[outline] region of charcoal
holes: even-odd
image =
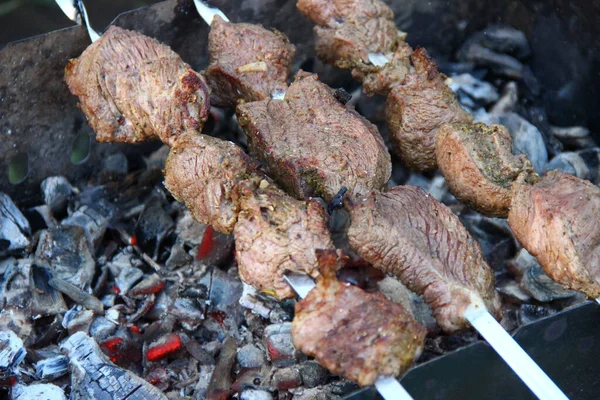
[[[262,390],[271,390],[272,383],[271,382],[271,378],[273,374],[272,369],[269,365],[264,365],[260,368],[256,368],[246,369],[238,375],[232,385],[232,391],[239,392],[249,389]]]
[[[341,395],[337,395],[332,392],[336,389],[333,385],[326,385],[324,386],[320,386],[313,388],[307,388],[303,387],[296,389],[292,390],[294,400],[337,400],[342,398]]]
[[[202,400],[206,399],[206,395],[208,387],[210,382],[210,378],[212,377],[214,369],[214,365],[200,365],[198,373],[198,379],[196,384],[194,388],[194,395],[193,400]]]
[[[285,322],[277,324],[273,324],[266,327],[264,333],[264,344],[267,350],[267,355],[272,364],[277,367],[283,367],[292,365],[296,363],[300,357],[300,353],[295,348],[293,344],[291,332],[291,322]]]
[[[132,323],[136,322],[144,316],[151,310],[154,308],[156,297],[154,294],[152,294],[145,297],[139,304],[136,312],[128,317],[128,323]]]
[[[82,309],[79,305],[66,312],[62,321],[62,326],[67,329],[70,335],[74,334],[76,332],[83,332],[88,333],[93,321],[94,315],[93,311]]]
[[[27,341],[32,331],[32,327],[30,319],[29,312],[25,313],[21,308],[14,308],[5,308],[0,310],[0,331],[7,331],[9,330],[13,332],[24,341]]]
[[[184,346],[189,353],[202,365],[214,365],[215,361],[214,357],[206,350],[194,339],[190,337],[184,333],[179,333]]]
[[[29,285],[29,270],[32,263],[32,259],[16,259],[11,257],[0,262],[0,307],[16,307],[20,308],[27,307],[30,303],[32,294]]]
[[[453,77],[450,86],[453,91],[459,94],[466,94],[472,101],[472,108],[479,106],[486,106],[497,101],[499,98],[499,94],[497,90],[494,86],[487,82],[476,79],[472,74],[465,73]]]
[[[272,400],[273,398],[272,394],[266,391],[260,390],[250,389],[248,389],[240,393],[240,400]]]
[[[188,265],[192,262],[193,258],[190,254],[186,251],[184,242],[179,238],[175,242],[172,247],[168,258],[165,262],[165,266],[169,269],[172,270],[183,266]]]
[[[61,344],[61,348],[69,358],[71,369],[71,392],[70,399],[75,400],[92,398],[100,400],[108,400],[118,398],[132,400],[155,399],[166,399],[163,393],[152,385],[128,370],[118,367],[109,360],[101,351],[97,343],[90,337],[82,332],[77,332],[69,337],[66,341]]]
[[[433,316],[431,309],[422,297],[412,292],[409,293],[412,314],[416,320],[430,332],[436,332],[440,330],[436,320]]]
[[[265,363],[265,359],[263,351],[259,349],[259,348],[252,344],[249,344],[242,347],[238,350],[237,356],[237,360],[241,367],[246,368],[256,368],[260,367]]]
[[[121,269],[119,273],[115,279],[116,286],[118,289],[120,294],[127,295],[130,289],[138,282],[143,278],[144,274],[140,269],[131,267],[132,268],[125,268]]]
[[[63,293],[78,304],[88,309],[97,313],[102,313],[104,310],[104,304],[94,296],[86,292],[69,282],[58,278],[53,278],[49,280],[49,285]]]
[[[61,388],[52,384],[32,384],[27,386],[18,384],[11,389],[11,396],[12,400],[28,400],[32,399],[47,400],[66,400],[67,398]]]
[[[277,369],[273,375],[271,382],[271,385],[281,391],[283,390],[287,390],[298,387],[302,384],[302,377],[299,370],[295,367],[287,367],[283,368]]]
[[[110,336],[116,331],[118,326],[115,322],[111,321],[106,318],[102,316],[96,316],[91,324],[89,332],[92,337],[98,341],[105,339]]]
[[[189,211],[185,210],[180,218],[178,219],[175,231],[177,235],[183,242],[191,247],[198,246],[201,242],[207,225],[196,222],[192,217]]]
[[[9,196],[4,193],[0,192],[0,256],[13,251],[23,249],[31,244],[28,237],[31,233],[29,222],[18,209]]]
[[[151,254],[157,254],[158,249],[164,238],[173,228],[176,225],[170,216],[163,207],[163,200],[160,195],[153,195],[145,204],[142,212],[139,217],[136,227],[135,232],[138,244],[142,250]]]
[[[529,324],[543,318],[556,314],[556,310],[540,305],[528,304],[521,305],[519,317],[520,317],[520,324],[525,325]]]
[[[596,147],[574,152],[567,152],[561,153],[554,157],[545,167],[544,172],[553,170],[557,170],[574,175],[582,179],[588,180],[595,184],[600,184],[600,147]]]
[[[378,282],[378,289],[389,299],[394,302],[402,305],[406,310],[411,311],[411,307],[410,292],[398,279],[391,277],[387,276],[382,280]]]
[[[182,349],[183,343],[180,336],[176,333],[170,333],[159,338],[149,345],[148,346],[146,352],[146,356],[147,360],[152,361],[157,361],[173,355],[177,353]]]
[[[196,300],[185,298],[177,298],[171,307],[169,311],[181,324],[186,330],[193,331],[204,321],[204,313],[198,308]]]
[[[308,388],[312,388],[326,383],[329,376],[327,369],[326,369],[313,360],[309,360],[298,366],[302,379],[304,386]]]
[[[472,63],[477,66],[482,66],[488,68],[496,74],[504,76],[513,79],[522,79],[524,74],[524,65],[517,59],[508,55],[497,53],[477,43],[469,42],[460,49],[459,58],[462,61],[466,61]]]
[[[67,357],[63,355],[60,355],[41,360],[36,363],[36,375],[41,379],[46,381],[50,381],[56,379],[65,375],[68,373],[69,365],[69,361]]]
[[[239,300],[239,304],[264,318],[268,318],[271,311],[270,307],[258,297],[258,291],[253,287],[244,283],[243,284],[243,290],[242,295]]]
[[[103,202],[97,202],[93,206],[83,205],[71,215],[62,221],[62,226],[76,226],[82,228],[89,243],[91,248],[98,248],[110,221],[112,217],[113,208],[103,207]]]
[[[510,54],[521,60],[527,57],[531,54],[530,46],[524,33],[508,25],[490,25],[482,32],[481,43],[491,50],[501,53]]]
[[[32,316],[40,316],[55,315],[63,313],[68,310],[61,293],[49,285],[51,274],[47,268],[35,265],[32,265],[30,269],[30,273],[29,277],[32,296],[31,310]]]
[[[231,391],[231,373],[236,357],[236,343],[234,338],[227,338],[223,344],[216,364],[207,389],[206,396],[206,400],[218,400],[228,398]]]
[[[40,205],[26,210],[24,214],[30,222],[32,233],[35,233],[41,230],[58,227],[58,223],[48,205]]]
[[[40,186],[45,204],[50,208],[54,216],[58,217],[64,215],[66,211],[68,201],[75,191],[73,187],[65,177],[61,176],[53,176],[47,178],[42,181]]]
[[[511,81],[506,84],[503,89],[500,97],[490,110],[490,113],[494,115],[500,115],[509,113],[514,111],[518,103],[519,98],[518,93],[518,87],[515,81]]]
[[[519,284],[512,279],[506,278],[504,279],[496,277],[496,290],[507,298],[514,302],[524,302],[531,301],[531,296],[526,292],[523,289]]]
[[[146,295],[159,293],[163,289],[165,285],[165,281],[157,274],[151,274],[146,276],[146,277],[127,292],[128,296],[135,298],[140,298]]]
[[[112,294],[108,294],[102,297],[100,300],[104,305],[107,308],[109,308],[115,305],[116,304],[117,296],[118,295],[114,294],[110,293]]]
[[[550,133],[561,142],[568,147],[575,149],[584,149],[596,146],[596,145],[589,129],[581,126],[564,127],[550,126]]]
[[[526,154],[537,172],[541,172],[548,161],[548,154],[544,140],[542,135],[538,128],[533,125],[516,113],[511,113],[500,116],[501,123],[507,127],[512,139],[512,150],[513,154]]]
[[[44,265],[48,267],[53,277],[59,279],[66,281],[81,289],[89,288],[95,272],[95,263],[88,243],[85,237],[84,232],[80,227],[72,226],[62,226],[60,227],[46,230],[41,233],[37,250],[35,255]]]
[[[15,373],[15,370],[25,357],[26,355],[26,351],[24,347],[23,342],[15,333],[10,330],[2,330],[0,333],[0,380],[4,380]]]
[[[207,274],[206,278],[201,283],[210,287],[210,302],[215,309],[226,312],[235,309],[239,309],[238,305],[243,289],[242,283],[237,275],[231,276],[219,269],[214,269],[212,275]]]
[[[105,171],[116,174],[121,175],[126,175],[128,172],[128,161],[126,155],[121,152],[117,152],[110,155],[104,159],[102,163],[102,167],[103,171]]]

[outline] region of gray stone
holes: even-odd
[[[512,150],[513,154],[518,154],[525,153],[528,157],[537,172],[542,172],[548,160],[548,155],[545,143],[541,133],[537,128],[522,117],[515,113],[511,113],[500,116],[501,123],[506,126],[512,138]]]
[[[25,248],[30,244],[28,237],[31,233],[29,222],[23,215],[13,202],[9,196],[0,191],[0,256],[8,252]]]
[[[73,187],[65,177],[61,176],[52,176],[54,177],[49,177],[43,180],[40,185],[45,204],[49,206],[54,215],[60,214],[66,212],[67,203],[70,197],[75,191]]]
[[[305,387],[312,388],[326,383],[329,376],[329,372],[323,367],[316,362],[311,360],[301,364],[298,368],[302,377],[303,384]]]
[[[240,365],[245,368],[257,368],[263,365],[265,361],[265,357],[263,351],[259,349],[259,348],[252,344],[248,344],[239,349],[237,355],[237,360]]]
[[[242,392],[240,396],[240,400],[272,400],[273,396],[269,392],[261,390],[247,389]]]

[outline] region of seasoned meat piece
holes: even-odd
[[[439,127],[445,123],[471,123],[472,117],[461,108],[453,92],[445,83],[445,76],[439,73],[435,62],[429,57],[424,49],[420,48],[414,51],[410,57],[416,70],[409,73],[402,84],[395,86],[389,94],[386,104],[386,117],[392,142],[400,157],[408,167],[420,170],[434,169],[437,165],[435,154],[435,138]]]
[[[336,277],[336,270],[341,264],[335,251],[317,251],[317,256],[322,275],[318,278],[316,287],[310,291],[306,298],[296,304],[292,332],[294,346],[302,352],[314,357],[322,365],[335,374],[339,374],[352,381],[356,381],[362,386],[373,384],[379,376],[398,376],[404,373],[422,352],[426,331],[401,304],[392,302],[379,292],[369,293],[357,287],[339,282]]]
[[[295,48],[283,34],[277,31],[272,32],[258,25],[242,23],[236,24],[225,21],[218,16],[214,17],[209,35],[209,45],[210,63],[205,73],[207,79],[215,95],[217,104],[224,106],[234,106],[240,101],[249,102],[270,98],[273,92],[286,90],[288,77],[295,52]]]
[[[536,257],[548,275],[554,280],[569,289],[580,291],[592,298],[600,298],[600,189],[587,181],[558,171],[550,171],[540,182],[533,185],[523,185],[514,188],[514,197],[508,218],[508,222],[516,237],[529,252]]]
[[[300,72],[282,100],[266,100],[238,105],[237,110],[238,119],[247,136],[251,153],[262,161],[268,172],[286,191],[299,198],[322,196],[328,201],[345,185],[348,189],[348,195],[353,196],[381,189],[389,179],[391,172],[391,161],[385,145],[376,127],[361,116],[350,106],[344,106],[335,98],[333,90],[318,80],[317,76]]]
[[[201,75],[196,72],[168,47],[139,33],[111,26],[101,38],[87,48],[79,58],[70,61],[65,71],[65,79],[71,92],[79,97],[80,105],[99,142],[120,142],[135,143],[159,137],[166,145],[172,145],[180,134],[189,129],[200,131],[208,116],[209,106],[209,89]]]
[[[240,209],[237,223],[234,229],[236,244],[236,257],[239,267],[239,274],[243,281],[263,291],[269,292],[279,299],[295,297],[295,293],[284,280],[283,276],[286,271],[305,273],[314,277],[319,273],[314,249],[329,249],[333,248],[328,229],[328,219],[324,208],[315,200],[300,201],[292,198],[263,179],[257,189],[246,181],[236,185],[235,199]]]
[[[488,125],[479,123],[475,124],[444,124],[439,128],[436,139],[436,155],[439,167],[444,176],[453,195],[464,204],[489,217],[507,217],[512,198],[511,187],[515,181],[534,182],[539,179],[525,153],[515,157],[511,152],[512,143],[511,136],[503,125]]]
[[[232,188],[239,182],[252,176],[257,176],[256,168],[242,149],[233,143],[197,133],[193,131],[188,131],[180,137],[171,150],[166,161],[165,174],[165,185],[175,198],[184,203],[190,211],[194,219],[202,223],[213,225],[214,229],[224,233],[231,233],[235,224],[239,210],[233,200]]]
[[[354,78],[364,83],[363,87],[368,96],[377,93],[386,95],[392,86],[402,82],[409,69],[410,48],[404,41],[406,34],[397,30],[391,9],[380,0],[361,1],[353,0],[349,1],[299,0],[297,6],[300,11],[318,25],[315,29],[316,37],[316,51],[320,59],[339,68],[351,70]],[[370,55],[379,53],[383,55],[390,61],[383,65],[372,61]]]
[[[494,289],[494,274],[484,260],[480,246],[470,235],[450,209],[419,188],[410,186],[398,186],[385,193],[373,192],[366,199],[348,205],[351,221],[348,236],[352,248],[367,261],[377,268],[397,277],[411,290],[424,297],[425,302],[429,304],[440,327],[448,333],[469,326],[463,315],[469,305],[485,306],[493,314],[499,314],[499,299]]]

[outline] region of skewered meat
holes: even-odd
[[[389,300],[379,292],[368,293],[357,287],[339,282],[336,277],[336,271],[341,265],[341,261],[335,251],[316,251],[321,273],[314,289],[310,291],[306,298],[296,304],[292,330],[294,346],[303,352],[316,358],[319,363],[334,373],[339,374],[363,386],[373,384],[379,376],[398,376],[405,372],[420,354],[423,348],[426,331],[403,306]]]
[[[419,188],[410,186],[398,186],[386,193],[372,192],[366,199],[348,205],[351,221],[348,236],[352,248],[373,266],[397,277],[411,290],[424,297],[425,302],[429,304],[440,327],[448,332],[470,326],[463,315],[469,305],[485,306],[493,314],[499,313],[499,299],[494,290],[494,275],[484,259],[480,246],[469,234],[452,211]]]
[[[305,273],[314,277],[318,272],[314,250],[320,248],[326,249],[333,248],[328,229],[327,215],[323,207],[315,200],[302,201],[294,199],[280,190],[259,172],[243,151],[235,144],[190,131],[182,135],[172,149],[166,162],[165,184],[174,197],[184,202],[196,220],[203,223],[212,224],[214,229],[227,233],[234,233],[236,244],[236,256],[242,280],[279,298],[295,297],[294,292],[283,279],[283,274],[286,270]]]
[[[445,83],[445,76],[439,73],[435,62],[429,57],[424,49],[420,48],[414,51],[410,57],[416,71],[411,71],[402,83],[394,87],[388,97],[386,104],[386,119],[394,146],[401,158],[408,167],[420,170],[434,169],[437,165],[435,150],[435,140],[438,129],[443,123],[471,123],[472,117],[461,108],[453,92]]]
[[[319,81],[316,75],[299,72],[283,100],[266,100],[238,105],[237,109],[238,119],[247,136],[251,152],[263,162],[268,174],[289,193],[299,198],[320,196],[329,201],[346,185],[350,196],[365,194],[372,190],[380,190],[389,179],[391,172],[391,161],[385,145],[376,127],[361,116],[350,106],[344,106],[335,98],[333,90]]]
[[[316,40],[315,48],[319,58],[340,68],[351,70],[354,77],[363,83],[365,92],[370,95],[377,93],[386,95],[394,84],[402,82],[409,69],[408,57],[411,51],[410,47],[404,43],[405,33],[398,31],[394,23],[392,10],[384,3],[378,0],[360,1],[355,0],[347,1],[299,0],[297,6],[300,11],[319,26],[315,26]],[[373,54],[380,54],[390,60],[384,65],[372,61]]]
[[[328,228],[327,215],[323,207],[315,200],[300,201],[292,198],[264,180],[257,189],[246,182],[237,185],[235,195],[240,211],[234,230],[236,241],[236,256],[239,266],[239,274],[244,281],[261,290],[269,292],[278,298],[295,297],[295,293],[284,280],[283,276],[286,271],[305,273],[313,277],[319,273],[314,249],[329,249],[333,248]]]
[[[100,142],[122,142],[135,143],[159,137],[167,145],[172,145],[178,136],[188,129],[200,131],[208,116],[209,89],[203,78],[168,47],[139,33],[111,26],[101,38],[87,48],[79,58],[70,61],[65,71],[65,78],[71,92],[79,98],[81,108]]]
[[[242,23],[236,24],[225,21],[218,16],[214,17],[209,35],[209,45],[210,63],[205,74],[207,80],[214,92],[217,104],[224,106],[235,106],[239,101],[250,102],[270,98],[273,93],[286,90],[288,77],[295,52],[295,48],[289,41],[286,36],[277,31],[271,32],[258,25]]]
[[[600,297],[600,189],[589,182],[558,171],[550,171],[540,182],[533,185],[523,185],[516,188],[508,218],[508,222],[516,237],[530,253],[535,256],[549,276],[569,289],[580,291],[593,298]]]
[[[184,203],[190,211],[194,219],[205,224],[211,224],[215,230],[225,233],[232,233],[239,210],[233,199],[233,187],[241,181],[258,174],[256,166],[243,151],[236,144],[191,131],[188,131],[180,137],[171,150],[165,164],[165,185],[175,198]]]
[[[457,199],[486,216],[507,218],[512,198],[511,186],[516,182],[534,182],[539,179],[526,155],[514,156],[511,152],[511,137],[506,128],[500,125],[489,126],[479,123],[476,124],[445,124],[439,128],[436,139],[436,154],[439,167],[446,179],[449,189]]]

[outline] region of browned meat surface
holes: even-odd
[[[389,94],[386,104],[386,117],[392,142],[400,157],[408,167],[420,170],[434,169],[437,165],[435,153],[435,138],[439,127],[445,123],[471,123],[472,117],[461,108],[453,92],[445,83],[446,77],[438,72],[437,66],[424,49],[417,49],[412,53],[411,57],[415,70],[409,73],[401,84],[395,86]]]
[[[71,60],[65,71],[65,78],[71,92],[79,98],[81,108],[96,134],[96,139],[101,142],[122,142],[135,143],[157,138],[171,146],[180,134],[189,129],[200,131],[208,116],[209,104],[209,90],[203,78],[168,47],[139,33],[112,26],[101,38],[87,48],[79,58]]]
[[[516,237],[529,252],[536,257],[549,276],[569,289],[580,291],[592,298],[600,298],[600,189],[588,181],[557,171],[551,171],[537,184],[520,186],[516,188],[508,218],[508,222]]]
[[[237,185],[235,194],[240,210],[234,233],[236,240],[236,258],[238,262],[240,277],[247,283],[280,299],[297,296],[282,277],[286,271],[305,273],[314,277],[319,273],[314,249],[333,249],[328,228],[328,219],[324,208],[315,200],[300,201],[292,198],[263,179],[257,189],[246,181]]]
[[[296,304],[295,313],[292,328],[292,336],[295,347],[304,353],[314,357],[322,365],[335,374],[339,374],[352,381],[358,382],[361,386],[373,384],[379,376],[399,376],[406,371],[420,354],[423,348],[426,331],[403,306],[389,300],[379,292],[368,293],[357,287],[339,282],[336,277],[336,269],[341,265],[338,256],[334,251],[317,252],[322,275],[317,280],[317,285],[306,298]]]
[[[397,30],[393,18],[393,12],[384,2],[377,0],[362,1],[358,0],[341,0],[335,1],[313,0],[298,0],[297,7],[301,12],[317,24],[315,28],[316,38],[316,52],[322,60],[339,68],[351,70],[354,77],[364,83],[364,91],[370,95],[376,93],[387,94],[392,86],[403,81],[409,67],[409,48],[404,42],[405,34]],[[384,66],[374,65],[369,58],[369,53],[381,53],[391,60]]]
[[[532,182],[539,179],[526,155],[514,156],[511,151],[512,139],[505,126],[478,124],[445,124],[439,128],[436,139],[436,153],[438,165],[446,180],[450,190],[457,199],[486,216],[507,218],[512,198],[511,186],[516,182]]]
[[[377,128],[360,115],[350,106],[344,106],[334,97],[332,89],[318,81],[317,76],[300,72],[282,100],[266,100],[238,105],[237,109],[238,119],[247,136],[251,153],[261,160],[269,175],[273,177],[281,187],[296,197],[323,196],[328,202],[345,185],[348,189],[348,194],[352,196],[364,194],[372,190],[380,190],[389,179],[391,172],[390,156]]]
[[[240,23],[236,24],[225,21],[216,15],[211,25],[211,30],[209,34],[209,45],[210,63],[205,73],[207,79],[215,95],[217,104],[225,106],[235,106],[239,101],[250,102],[269,98],[273,92],[285,90],[287,86],[287,80],[295,52],[295,48],[289,41],[286,36],[277,31],[273,32],[255,24]]]
[[[349,205],[351,224],[348,234],[350,243],[356,252],[375,267],[399,278],[408,288],[422,296],[431,308],[438,323],[443,330],[450,332],[469,326],[463,315],[467,307],[472,304],[486,306],[492,314],[499,314],[499,299],[494,289],[494,274],[485,261],[479,244],[473,239],[450,209],[420,189],[412,186],[398,186],[386,193],[374,192],[365,199]]]
[[[202,223],[213,225],[214,229],[226,233],[231,233],[235,224],[239,210],[233,199],[232,191],[234,186],[241,181],[255,175],[255,167],[243,150],[233,143],[190,131],[181,136],[171,150],[166,162],[165,173],[165,185],[175,198],[184,203],[190,211],[194,219]]]

